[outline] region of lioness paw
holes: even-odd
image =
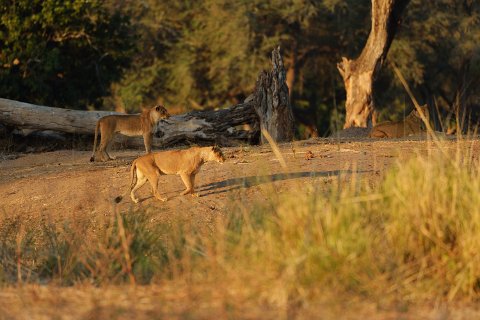
[[[132,198],[134,197],[131,198],[134,203],[137,204],[138,204],[139,200],[138,198]]]

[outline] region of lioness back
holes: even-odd
[[[112,127],[115,133],[121,133],[128,136],[137,136],[142,135],[142,127],[140,119],[138,115],[109,115],[111,116],[104,117],[104,121],[108,126]]]
[[[374,138],[398,138],[421,132],[420,124],[404,122],[403,121],[399,123],[389,122],[381,123],[375,126],[370,132],[369,137]]]
[[[142,127],[141,122],[139,117],[134,115],[126,115],[121,117],[117,123],[116,128],[116,132],[120,132],[125,135],[130,136],[137,136],[142,135]]]
[[[174,150],[162,152],[153,153],[155,164],[160,170],[163,174],[179,174],[183,172],[190,173],[196,171],[203,161],[200,155],[200,148],[196,147],[192,147],[185,150]]]
[[[421,133],[425,131],[423,121],[420,115],[415,108],[405,119],[397,122],[389,121],[380,123],[374,126],[369,134],[369,138],[398,138]],[[427,120],[429,119],[428,107],[425,105],[420,108],[424,114]]]

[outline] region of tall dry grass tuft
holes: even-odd
[[[454,160],[440,156],[433,158],[418,158],[402,165],[398,165],[386,178],[382,186],[382,193],[386,196],[377,210],[382,215],[384,232],[390,257],[388,260],[393,279],[396,280],[391,289],[408,293],[411,298],[446,297],[451,300],[458,296],[470,298],[478,297],[480,293],[480,255],[477,253],[480,245],[480,180],[478,161],[472,161],[472,157],[464,157],[460,153]]]
[[[479,163],[468,153],[444,157],[449,151],[445,150],[398,163],[377,187],[370,187],[356,176],[347,183],[340,182],[326,192],[318,190],[310,194],[304,192],[281,196],[271,193],[268,201],[252,206],[236,203],[235,210],[219,223],[209,245],[203,245],[208,268],[194,271],[208,273],[219,268],[221,261],[222,279],[234,284],[236,279],[252,291],[251,295],[264,297],[268,302],[288,307],[292,300],[304,302],[321,296],[324,291],[341,291],[377,299],[399,298],[408,301],[475,299],[480,296],[480,256],[477,252],[480,242],[480,186]]]
[[[44,216],[38,217],[36,223],[31,223],[30,218],[19,216],[0,216],[0,282],[7,283],[34,282],[69,285],[79,282],[86,281],[96,284],[119,284],[125,282],[147,284],[157,274],[171,274],[171,266],[182,256],[181,240],[168,241],[168,238],[181,237],[181,232],[177,233],[165,223],[155,224],[151,223],[151,214],[144,212],[127,212],[105,216],[79,217],[74,215],[60,222]]]

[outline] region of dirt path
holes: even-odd
[[[323,139],[302,141],[279,146],[289,169],[284,170],[268,146],[256,147],[224,148],[227,159],[226,164],[209,163],[205,164],[197,177],[196,187],[200,197],[178,196],[184,187],[179,176],[162,176],[159,190],[170,199],[165,204],[152,198],[149,186],[145,186],[139,190],[140,203],[134,206],[128,195],[130,185],[129,166],[133,159],[142,154],[141,151],[116,151],[117,160],[104,163],[89,163],[90,151],[59,151],[44,153],[23,155],[13,160],[0,161],[0,212],[11,214],[31,214],[46,213],[59,218],[74,213],[91,213],[106,214],[112,211],[115,204],[114,199],[121,194],[124,199],[117,205],[120,210],[142,207],[152,207],[166,213],[181,212],[207,216],[213,214],[223,213],[227,199],[238,197],[254,200],[263,199],[262,187],[272,181],[276,192],[284,192],[294,187],[311,184],[315,181],[327,182],[340,175],[344,176],[356,172],[369,179],[377,179],[395,159],[434,149],[431,143],[426,141],[379,141],[337,142]],[[455,147],[453,142],[447,142],[453,151]],[[313,158],[308,159],[307,152],[313,152]]]

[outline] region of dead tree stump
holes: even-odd
[[[266,130],[270,135],[274,141],[279,142],[292,141],[294,137],[294,119],[290,102],[289,91],[286,81],[286,74],[282,58],[280,52],[280,46],[272,51],[272,70],[268,72],[264,71],[260,72],[257,80],[254,95],[254,107],[259,119],[261,130]],[[267,142],[262,133],[261,143]]]

